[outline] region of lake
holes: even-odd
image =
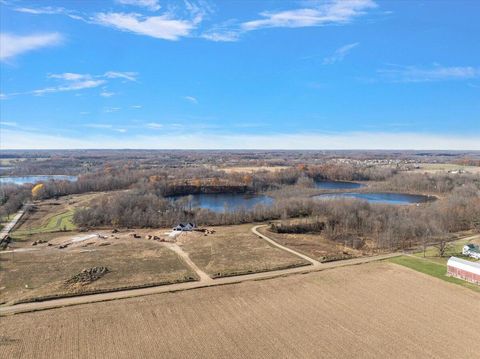
[[[427,196],[410,194],[402,193],[384,193],[380,192],[366,193],[348,192],[343,193],[333,193],[318,195],[312,198],[319,199],[340,199],[340,198],[365,200],[371,203],[391,204],[398,205],[406,205],[411,204],[424,203],[432,200],[432,197]]]
[[[216,212],[222,212],[225,210],[234,210],[244,208],[247,210],[251,210],[257,205],[272,205],[274,201],[273,198],[264,195],[244,194],[238,194],[233,193],[229,194],[195,194],[191,195],[192,199],[192,208],[204,208]],[[171,196],[175,200],[186,197],[188,196]]]
[[[34,184],[40,182],[52,180],[59,180],[76,181],[78,176],[58,175],[35,175],[33,176],[10,176],[0,177],[0,183],[13,183],[19,185],[30,183]]]
[[[319,189],[324,189],[333,190],[340,189],[338,190],[349,189],[355,189],[360,188],[365,186],[364,184],[352,182],[342,181],[334,181],[323,180],[319,181],[315,181],[315,187]]]

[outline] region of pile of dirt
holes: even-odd
[[[109,272],[109,268],[101,266],[99,267],[95,267],[84,269],[79,273],[75,275],[71,278],[67,280],[65,284],[68,286],[87,285],[99,279],[104,275]]]

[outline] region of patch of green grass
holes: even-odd
[[[462,239],[453,242],[449,242],[446,249],[443,257],[440,257],[438,248],[434,246],[430,246],[426,248],[425,255],[425,259],[437,262],[441,264],[446,264],[449,258],[449,257],[453,256],[467,260],[475,261],[475,259],[462,255],[462,250],[464,245],[472,241]],[[413,255],[419,258],[424,258],[423,250],[414,253]]]
[[[414,270],[440,279],[445,281],[466,287],[476,291],[480,292],[480,286],[473,284],[457,278],[446,276],[447,268],[446,264],[438,263],[425,259],[408,256],[401,256],[387,259],[388,263],[389,262],[404,266]]]
[[[13,234],[14,237],[22,237],[26,236],[30,234],[45,233],[63,231],[69,231],[77,229],[73,221],[73,216],[74,212],[72,209],[71,211],[63,212],[55,215],[49,218],[47,222],[43,225],[39,227],[30,229],[20,230],[14,231]]]

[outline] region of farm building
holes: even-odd
[[[462,252],[463,255],[478,259],[480,259],[480,250],[478,245],[472,244],[468,244],[464,246]]]
[[[480,263],[474,262],[469,261],[454,257],[450,257],[447,263],[447,275],[468,281],[473,283],[480,284]]]

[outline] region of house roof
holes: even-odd
[[[460,269],[464,270],[480,275],[480,263],[465,260],[455,257],[450,257],[447,263],[447,266],[451,266]]]

